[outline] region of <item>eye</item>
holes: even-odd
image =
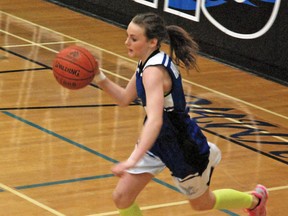
[[[135,37],[135,35],[131,35],[127,37],[129,38],[128,39],[133,42],[135,42],[139,40],[137,39],[139,38]]]

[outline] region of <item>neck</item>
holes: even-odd
[[[139,60],[143,63],[141,64],[143,64],[148,60],[150,56],[154,55],[155,53],[159,52],[159,51],[158,47],[157,49],[154,49],[149,52],[147,52],[147,54],[143,57]]]

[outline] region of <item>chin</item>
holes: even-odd
[[[136,55],[132,52],[128,52],[128,56],[132,58],[136,57],[134,56]]]

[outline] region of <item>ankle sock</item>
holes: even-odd
[[[134,203],[129,207],[124,209],[119,209],[120,216],[142,216],[141,210],[140,209],[138,205]]]

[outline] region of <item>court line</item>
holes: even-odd
[[[6,114],[6,115],[18,120],[24,123],[40,130],[41,131],[51,135],[58,138],[79,148],[96,155],[104,159],[113,163],[117,163],[118,161],[112,158],[98,152],[92,149],[85,146],[65,137],[58,134],[50,130],[44,128],[25,119],[11,113],[6,111],[2,111],[2,113]]]
[[[244,124],[240,121],[232,118],[225,117],[225,119],[229,120],[229,121],[237,123],[242,125],[248,128],[254,129],[258,129],[258,128],[252,125]],[[276,136],[272,136],[270,137],[274,137],[274,138],[288,143],[288,139],[282,138],[284,137]],[[262,134],[267,134],[269,135],[270,133],[268,131],[260,130],[259,133]],[[201,106],[194,104],[193,103],[192,107],[202,108]],[[212,112],[212,111],[208,109],[204,109],[202,110],[209,113],[210,112]]]
[[[65,216],[65,215],[45,205],[19,192],[1,183],[0,182],[0,187],[6,191],[8,191],[13,194],[33,204],[54,214],[54,215],[61,216]]]
[[[74,141],[63,136],[45,128],[41,127],[41,126],[27,120],[11,113],[7,111],[2,111],[2,113],[8,116],[26,124],[39,130],[55,137],[70,144],[88,152],[100,157],[101,158],[107,161],[114,163],[114,164],[119,162],[119,161],[112,158],[101,153]],[[177,192],[179,192],[179,190],[175,187],[159,179],[155,178],[152,179],[152,180],[157,183],[168,188],[173,190]]]
[[[107,50],[97,46],[78,39],[67,35],[57,31],[51,29],[43,26],[21,18],[6,12],[2,11],[0,11],[0,13],[2,13],[6,15],[6,16],[10,16],[21,21],[25,22],[34,26],[39,27],[52,32],[55,33],[59,34],[61,36],[75,40],[75,42],[80,42],[89,46],[100,50],[105,52],[123,59],[131,62],[136,63],[133,60],[117,54],[113,52]]]
[[[274,115],[288,120],[288,116],[285,116],[281,114],[271,111],[259,106],[253,104],[240,99],[223,93],[213,89],[201,85],[188,80],[183,79],[183,81],[192,85],[194,85],[201,88],[214,93],[218,94],[222,96],[238,102],[240,102],[251,107],[258,109],[263,111]]]
[[[244,124],[241,122],[237,120],[230,118],[225,118],[228,119],[230,121],[241,124],[243,124],[245,127],[253,129],[259,129],[256,127],[251,125],[245,124]],[[284,142],[287,142],[288,144],[288,139],[282,138],[284,137],[276,136],[275,137],[274,135],[270,137],[274,137],[276,139],[278,139]],[[260,130],[259,133],[262,134],[267,134],[269,135],[270,133],[268,131]]]
[[[240,102],[250,106],[264,111],[278,116],[283,118],[288,119],[288,117],[282,115],[265,109],[261,107],[255,105],[239,99],[214,90],[209,88],[195,83],[187,80],[182,80],[188,83],[199,87],[207,90],[218,94],[229,98]],[[100,48],[96,46],[93,46],[98,48],[98,49],[119,57],[131,61],[131,60],[124,57],[111,52],[104,49]],[[31,45],[39,45],[41,48],[41,44],[33,42]],[[77,39],[76,40],[76,41],[81,42],[85,44],[89,44]],[[44,48],[49,50],[49,48],[44,47]],[[116,74],[112,73],[110,73],[114,75]],[[25,20],[26,22],[28,21],[26,20]],[[70,37],[68,36],[67,36],[65,37]],[[91,46],[91,44],[88,45]]]
[[[71,43],[75,42],[74,39],[73,41],[69,41],[53,42],[37,43],[34,42],[34,46],[35,45],[39,45],[38,44],[43,46],[44,45],[55,45],[59,44],[61,45],[67,43]],[[29,44],[25,44],[11,45],[5,45],[1,47],[6,48],[12,48],[10,47],[14,48],[23,47],[28,47],[32,45],[33,45],[33,44],[27,43]],[[3,31],[1,32],[6,33],[6,31],[0,30],[0,32]],[[52,52],[56,53],[54,49]],[[12,36],[14,36],[13,34]],[[46,47],[45,48],[46,50]]]
[[[56,137],[60,139],[78,147],[89,152],[97,155],[98,156],[102,157],[102,158],[114,163],[118,161],[116,160],[115,160],[96,151],[85,146],[75,142],[58,134],[54,133],[54,132],[44,128],[29,121],[6,111],[2,111],[2,113],[7,115],[20,121],[27,124],[40,130]],[[182,202],[174,202],[172,203],[148,206],[142,208],[143,210],[148,209],[162,208],[165,207],[182,204]],[[164,185],[163,184],[163,181],[160,180],[155,178],[154,177],[154,181],[161,184],[164,186],[165,186],[171,189],[175,190],[174,187],[164,182],[166,184]],[[282,186],[278,187],[268,189],[271,191],[281,190],[284,189],[288,189],[288,186]],[[111,212],[108,212],[94,215],[103,215],[101,216],[108,215],[114,215],[115,211]],[[220,210],[230,215],[231,216],[235,215],[236,214],[227,210]],[[25,189],[26,188],[30,188],[28,187],[23,186],[19,188],[21,188]]]
[[[41,126],[27,120],[11,113],[7,111],[2,111],[2,113],[12,118],[19,120],[19,121],[24,123],[39,130],[55,137],[70,144],[88,152],[100,157],[101,158],[107,161],[114,163],[114,164],[119,162],[119,161],[112,158],[101,153],[74,141],[63,136],[45,128],[41,127]],[[160,184],[161,185],[179,192],[179,190],[175,187],[159,179],[153,178],[153,181]]]
[[[2,47],[0,47],[0,50],[2,50],[9,53],[21,58],[30,62],[34,63],[43,67],[43,69],[52,69],[50,68],[52,67],[48,66],[47,65],[37,61],[37,60],[32,59],[22,55],[16,52],[9,50],[6,49]],[[21,70],[31,70],[31,68],[27,69],[22,68],[24,69]],[[18,71],[20,71],[19,69]]]
[[[162,208],[176,206],[189,204],[189,201],[187,200],[183,200],[185,201],[181,201],[166,203],[160,204],[147,206],[139,208],[142,210],[148,210]],[[117,211],[110,211],[112,212],[107,212],[92,214],[86,216],[106,216],[117,215],[120,213]],[[266,189],[270,192],[273,191],[286,190],[288,189],[288,185],[284,186],[282,186],[276,187],[268,188]],[[232,216],[237,216],[239,215],[231,212],[228,212],[228,214]],[[248,191],[245,193],[250,193],[253,191]],[[226,210],[221,210],[224,211],[226,214],[227,212]]]
[[[108,71],[109,70],[102,70],[106,73],[109,73],[123,79],[130,80],[120,75],[118,75]],[[286,139],[279,137],[274,136],[274,138],[276,138],[277,140],[277,138],[283,141],[288,141]],[[49,44],[51,44],[50,42]]]
[[[108,161],[115,163],[119,162],[118,161],[114,159],[96,151],[90,148],[85,146],[65,137],[54,132],[50,130],[44,128],[39,125],[36,124],[18,116],[6,111],[2,111],[2,113],[15,119],[19,120],[19,121],[38,129],[43,132],[47,133],[77,147],[91,153],[96,155]],[[161,185],[171,189],[178,192],[180,191],[175,187],[159,179],[155,178],[153,178],[153,181],[160,184]],[[231,216],[232,216],[236,215],[234,213],[229,211],[230,210],[218,210],[224,212]]]
[[[7,115],[20,121],[40,130],[58,138],[71,144],[84,150],[94,154],[104,159],[114,163],[118,162],[118,161],[100,153],[83,145],[76,142],[51,131],[29,121],[6,111],[2,111],[2,113]],[[161,204],[143,207],[141,209],[145,210],[149,209],[153,209],[166,207],[183,204],[181,203],[183,202],[174,202],[166,204]],[[161,185],[171,189],[175,191],[179,192],[176,187],[173,186],[156,178],[153,178],[153,180]],[[115,215],[115,211],[111,212],[109,212],[93,215],[89,215],[92,216],[100,216],[111,215]],[[218,211],[221,211],[231,216],[238,216],[238,215],[228,210],[222,209]],[[283,186],[281,187],[273,188],[274,192],[276,190],[287,189],[288,187],[288,186]],[[29,186],[20,186],[22,189],[29,188]]]
[[[14,34],[10,33],[6,31],[0,30],[0,32],[7,34],[16,38],[27,42],[28,43],[27,46],[37,46],[41,48],[45,49],[54,53],[58,53],[59,52],[55,50],[48,47],[42,45],[42,43],[37,43],[33,41],[28,40],[24,38],[18,36]],[[15,45],[15,47],[22,46],[23,48],[23,44],[21,45]],[[29,44],[30,43],[32,44]]]
[[[24,107],[20,108],[20,109],[38,109],[43,108],[41,109],[50,108],[54,108],[52,107],[31,107],[33,108],[29,107]],[[271,136],[282,141],[287,142],[288,142],[288,140],[278,136]],[[19,109],[19,108],[2,108],[2,109],[0,108],[2,110],[6,110]],[[230,118],[225,118],[233,122],[242,123],[240,122]],[[130,80],[120,75],[115,74],[118,76],[115,76],[123,79]],[[260,133],[266,134],[270,134],[268,132],[264,131],[260,131]],[[109,70],[102,70],[106,73],[108,73],[112,74],[114,73],[107,71]],[[211,112],[210,110],[206,109],[204,110],[207,112]],[[246,126],[246,127],[253,128],[254,128],[254,127],[247,125]],[[196,104],[192,105],[196,107],[200,107],[202,106],[194,105]],[[64,106],[66,107],[62,107],[62,108],[66,108],[70,106]],[[92,105],[89,107],[94,106],[96,105]],[[57,106],[56,108],[61,108]],[[265,155],[268,156],[270,157],[270,155]],[[80,106],[75,106],[78,107]],[[273,158],[275,159],[274,156]],[[49,42],[48,44],[50,44]],[[9,52],[11,52],[10,50]],[[102,104],[101,106],[103,106]],[[218,134],[217,136],[219,136]],[[39,65],[39,62],[38,63]]]
[[[2,11],[0,12],[6,15],[6,16],[10,16],[14,18],[30,24],[34,26],[39,27],[52,32],[60,35],[64,37],[69,38],[78,42],[82,43],[94,48],[98,49],[102,51],[118,57],[127,61],[137,64],[137,62],[131,59],[127,58],[123,56],[102,48],[86,42],[70,36],[64,34],[51,29],[34,23],[11,14]],[[222,96],[242,103],[249,106],[263,111],[268,113],[288,120],[288,116],[285,116],[281,114],[274,112],[264,108],[234,97],[223,93],[213,89],[207,87],[185,79],[182,81],[198,87]],[[42,48],[50,50],[50,48],[47,48],[39,43],[39,46],[43,47]],[[110,74],[114,75],[116,76],[117,75],[112,72]],[[35,43],[36,42],[30,41],[31,44]],[[56,51],[51,49],[52,53]],[[38,44],[34,44],[37,45],[38,45]]]
[[[14,187],[19,190],[35,188],[41,187],[45,187],[49,186],[65,184],[79,182],[94,180],[98,179],[102,179],[107,178],[114,177],[114,174],[104,174],[102,175],[86,177],[71,179],[57,181],[41,183],[29,185],[20,186]]]
[[[176,206],[185,205],[190,203],[186,200],[184,201],[180,201],[176,202],[166,203],[156,205],[152,205],[143,207],[140,207],[141,210],[151,210],[156,209],[169,207]],[[86,216],[104,216],[119,215],[119,212],[117,211],[110,211],[112,212],[107,212],[99,213],[88,215]],[[229,211],[229,212],[226,210],[220,210],[222,211],[229,214],[231,216],[239,216],[239,215]],[[217,211],[216,208],[215,211]]]

